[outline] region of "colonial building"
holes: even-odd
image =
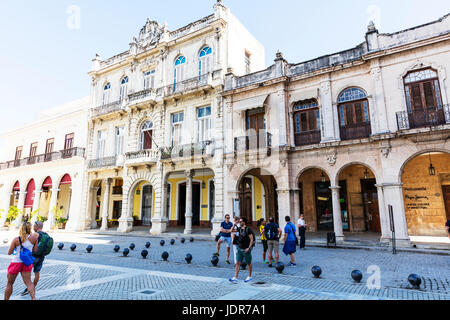
[[[382,241],[389,241],[391,237],[390,208],[392,208],[397,241],[407,246],[410,235],[445,236],[444,222],[450,218],[450,117],[449,95],[450,50],[450,14],[437,21],[391,34],[380,34],[372,22],[368,27],[364,42],[354,48],[301,63],[289,64],[279,52],[272,67],[243,76],[236,75],[232,69],[228,69],[223,96],[226,100],[224,113],[225,163],[224,204],[225,212],[233,212],[254,222],[263,217],[275,216],[283,225],[285,215],[297,220],[300,212],[305,214],[310,231],[334,231],[338,241],[344,240],[346,232],[376,232]]]
[[[222,93],[227,67],[233,67],[238,74],[242,75],[264,68],[264,49],[221,2],[217,1],[212,14],[181,28],[172,31],[156,22],[148,20],[137,37],[133,38],[127,51],[102,61],[98,55],[93,61],[91,102],[94,107],[90,113],[88,134],[87,161],[87,187],[84,191],[83,201],[85,228],[99,228],[103,230],[117,225],[120,232],[129,232],[136,225],[146,225],[153,234],[165,232],[171,227],[178,227],[187,234],[191,233],[193,228],[213,228],[217,232],[223,216],[223,114]]]
[[[13,225],[18,226],[25,215],[35,220],[39,216],[47,220],[45,224],[45,229],[49,229],[54,226],[56,212],[62,218],[68,219],[66,229],[71,230],[81,230],[83,222],[80,218],[82,192],[84,187],[85,169],[85,153],[89,104],[89,97],[58,107],[41,112],[38,119],[34,122],[2,134],[3,147],[0,160],[0,207],[1,211],[0,228],[3,226],[11,207],[18,208],[21,212]],[[30,217],[32,211],[34,215]]]

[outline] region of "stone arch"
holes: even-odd
[[[297,175],[295,180],[295,184],[299,184],[298,183],[302,175],[306,172],[313,169],[317,169],[322,171],[327,175],[331,182],[331,177],[332,177],[331,173],[327,170],[319,166],[310,166],[303,168]]]
[[[268,174],[262,174],[262,176],[266,175],[271,176],[273,177],[276,182],[277,182],[276,178],[275,177],[275,173],[271,173],[270,171],[265,168],[263,168],[255,166],[253,168],[253,166],[244,170],[236,181],[235,189],[237,193],[238,192],[240,183],[245,176],[249,174],[250,171],[257,169],[261,170],[261,172],[264,172]]]
[[[332,100],[334,104],[338,105],[338,99],[339,97],[344,91],[348,89],[355,88],[362,90],[366,95],[366,98],[369,98],[369,92],[359,84],[355,83],[351,82],[353,83],[347,83],[340,86],[338,90],[337,89],[333,95],[333,100]]]
[[[337,170],[336,175],[335,175],[333,180],[330,181],[334,182],[334,185],[337,186],[339,185],[339,177],[344,170],[349,167],[353,165],[360,165],[365,167],[369,169],[374,175],[377,182],[377,183],[382,180],[379,179],[381,178],[378,173],[372,166],[367,164],[368,163],[357,161],[353,161],[343,165]]]

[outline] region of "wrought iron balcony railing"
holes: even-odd
[[[211,83],[212,76],[211,72],[203,75],[183,81],[172,84],[158,89],[157,92],[157,96],[170,96],[178,93],[182,93],[200,88],[206,86]]]
[[[303,146],[308,145],[317,144],[321,142],[321,131],[319,130],[315,130],[313,131],[303,132],[295,134],[295,145],[298,146]]]
[[[271,151],[272,145],[272,134],[267,132],[260,132],[257,134],[250,134],[246,136],[234,138],[234,150],[236,155],[239,152],[243,152],[252,150],[256,150],[267,149],[267,153],[269,157]]]
[[[345,140],[358,139],[368,138],[371,134],[371,127],[370,122],[366,122],[368,123],[360,123],[356,124],[348,125],[344,127],[340,127],[340,136],[341,140]]]
[[[96,108],[92,109],[92,117],[96,117],[104,115],[121,110],[122,110],[122,101],[119,100],[105,105],[100,106]]]
[[[67,149],[55,152],[38,155],[17,160],[14,160],[3,163],[0,163],[0,170],[11,168],[19,167],[41,163],[76,157],[85,157],[85,148],[70,148],[72,149]]]
[[[110,156],[112,157],[107,157],[103,158],[95,159],[90,160],[88,164],[88,169],[95,169],[107,167],[115,167],[117,163],[117,156]]]
[[[396,114],[397,120],[398,130],[405,130],[417,128],[429,127],[441,125],[446,124],[450,124],[450,103],[441,107],[426,108],[419,111],[415,110],[410,112],[405,111],[397,112]]]
[[[131,103],[136,102],[142,100],[155,100],[156,98],[156,90],[152,89],[147,89],[128,95],[128,101]]]
[[[214,156],[214,150],[212,141],[206,141],[202,142],[194,143],[189,144],[179,145],[171,147],[161,148],[161,159],[163,160],[180,158],[184,158],[200,156]]]

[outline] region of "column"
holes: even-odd
[[[129,192],[124,193],[122,201],[122,208],[121,215],[119,219],[119,226],[118,231],[123,233],[127,233],[132,231],[133,229],[133,210],[131,209],[133,206],[132,204],[134,200],[134,193],[136,192],[131,192],[127,191]]]
[[[21,223],[22,223],[23,218],[24,208],[25,199],[27,192],[25,191],[21,191],[19,195],[18,205],[17,207],[19,211],[20,211],[18,216],[14,222],[12,224],[14,227],[18,229],[19,228]]]
[[[329,188],[332,190],[332,196],[333,216],[334,230],[336,237],[336,241],[339,242],[343,242],[344,240],[341,209],[340,204],[340,187],[336,186],[332,187]]]
[[[187,182],[186,187],[186,202],[185,223],[185,229],[184,234],[191,234],[192,232],[192,215],[193,217],[192,210],[192,185],[193,173],[190,169],[189,171],[186,171]]]
[[[155,201],[155,214],[152,220],[152,228],[149,233],[153,235],[158,235],[167,232],[167,228],[169,219],[168,217],[169,213],[166,213],[167,202],[167,198],[168,194],[167,192],[168,184],[166,180],[165,182],[160,184],[162,188],[161,191],[159,207],[157,201]],[[157,191],[155,188],[155,196],[157,195]]]
[[[405,213],[403,197],[402,184],[396,183],[383,183],[384,194],[384,198],[387,209],[388,205],[393,205],[393,212],[395,228],[395,231],[397,246],[410,247],[410,241],[408,233],[407,224]],[[386,211],[386,215],[388,216],[388,211]]]
[[[291,223],[292,221],[296,226],[296,222],[293,221],[294,217],[294,215],[291,209],[289,196],[290,194],[290,190],[288,189],[283,190],[281,189],[277,189],[276,192],[277,192],[278,200],[278,209],[279,225],[284,235],[284,230],[286,225],[285,216],[289,215],[291,219]]]
[[[97,223],[95,217],[96,208],[97,202],[97,193],[99,189],[98,187],[94,187],[90,188],[90,203],[89,201],[88,207],[86,211],[85,222],[85,228],[88,229],[93,229],[97,228]]]
[[[55,222],[54,209],[56,208],[57,204],[58,194],[60,190],[56,188],[52,188],[51,200],[50,201],[48,216],[48,220],[44,223],[44,231],[48,231],[52,229],[54,226]]]
[[[1,206],[0,228],[2,228],[7,218],[10,206],[10,202],[11,194],[12,193],[6,192],[2,195],[2,208]]]
[[[104,231],[108,229],[109,206],[110,193],[110,189],[112,181],[112,179],[110,178],[104,180],[105,189],[104,193],[103,202],[102,218],[101,231]]]
[[[33,205],[32,212],[33,212],[40,209],[40,201],[42,190],[35,190],[34,202]],[[34,214],[33,219],[32,217],[31,221],[33,224],[36,220],[37,222],[37,217],[39,213],[39,210],[38,212]]]
[[[293,209],[294,213],[293,215],[294,223],[296,226],[297,228],[297,220],[298,222],[301,211],[300,213],[300,208],[299,189],[294,189],[292,190],[293,202]]]
[[[380,241],[383,242],[390,242],[391,238],[390,223],[388,215],[387,208],[384,197],[384,190],[382,185],[376,185],[378,198],[379,208],[380,217],[381,231],[382,233]]]

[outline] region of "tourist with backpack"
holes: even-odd
[[[235,276],[228,281],[235,284],[238,283],[238,276],[240,269],[241,264],[244,259],[248,267],[249,274],[247,278],[244,282],[247,283],[253,280],[252,277],[252,257],[251,252],[253,247],[255,243],[255,235],[253,231],[247,226],[247,219],[244,217],[242,217],[239,222],[240,222],[240,226],[238,229],[238,236],[237,234],[238,242],[237,261],[235,269]]]
[[[295,226],[291,221],[289,216],[284,217],[287,224],[286,224],[284,232],[285,233],[284,240],[284,244],[283,251],[286,255],[290,255],[291,260],[287,266],[296,266],[294,253],[296,252],[296,247],[298,240],[297,236],[296,238]]]
[[[267,239],[268,253],[269,267],[272,267],[272,263],[278,263],[279,261],[279,240],[282,234],[282,231],[278,224],[277,225],[274,221],[274,217],[270,217],[269,219],[269,223],[265,225],[264,230],[265,235]],[[272,252],[274,252],[275,256],[275,260],[273,260],[273,257]]]
[[[32,300],[35,300],[35,287],[31,279],[31,272],[33,268],[33,263],[34,259],[32,252],[37,249],[38,242],[31,238],[31,224],[28,222],[23,222],[19,231],[19,236],[13,239],[8,251],[8,255],[13,255],[12,261],[7,270],[7,284],[5,289],[4,300],[9,300],[13,291],[13,286],[18,275],[20,273],[30,295]]]
[[[34,250],[33,255],[35,258],[33,265],[34,280],[33,283],[36,289],[40,276],[40,272],[43,266],[43,264],[46,255],[50,253],[53,247],[53,239],[46,233],[42,231],[43,227],[43,223],[40,221],[36,221],[33,227],[34,233],[29,238],[38,243],[36,250]],[[29,293],[27,287],[21,295],[24,296]]]

